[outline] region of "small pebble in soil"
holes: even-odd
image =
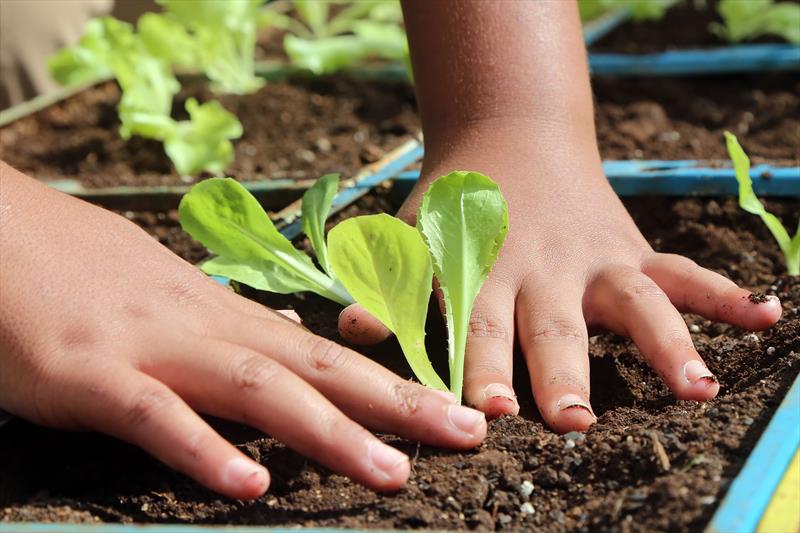
[[[751,425],[754,423],[754,419],[750,417],[744,417],[742,421],[744,425],[750,426]]]
[[[696,324],[692,324],[689,328],[691,333],[699,333],[701,332],[701,328],[697,325]]]
[[[582,432],[572,431],[563,435],[563,438],[568,441],[574,441],[579,442],[585,440],[585,437]]]
[[[508,515],[501,512],[498,516],[498,521],[503,525],[509,524],[512,520],[511,516]]]
[[[743,340],[748,346],[752,347],[756,347],[760,345],[760,339],[755,333],[751,333],[744,336]]]
[[[530,497],[534,490],[534,486],[532,482],[526,480],[521,483],[522,484],[518,487],[518,491],[523,497],[528,498]]]
[[[534,514],[535,510],[533,506],[530,502],[524,502],[520,507],[520,511],[525,514],[529,515]]]
[[[567,440],[565,443],[564,448],[569,450],[575,447],[575,441],[571,440]]]
[[[774,354],[776,350],[775,347],[769,346],[766,351],[767,355],[772,355]]]
[[[716,497],[712,495],[707,495],[709,496],[704,496],[700,498],[698,500],[701,504],[706,506],[711,505],[716,502]]]

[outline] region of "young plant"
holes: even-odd
[[[461,399],[466,341],[473,304],[500,251],[508,229],[508,212],[507,205],[497,185],[485,175],[475,172],[454,172],[435,181],[424,195],[417,219],[417,227],[424,239],[432,257],[434,271],[442,292],[445,304],[449,343],[450,389],[457,397]]]
[[[179,218],[183,229],[217,256],[201,264],[201,269],[209,275],[220,275],[261,290],[285,294],[296,292],[310,291],[343,305],[353,304],[353,299],[331,273],[329,265],[323,273],[313,263],[309,256],[294,247],[292,243],[277,230],[257,200],[238,182],[230,178],[214,178],[197,183],[182,199],[179,208]],[[338,175],[326,175],[306,192],[303,198],[303,225],[319,257],[327,257],[327,249],[322,234],[324,226],[338,182]]]
[[[800,221],[798,221],[798,227],[793,239],[789,234],[787,230],[776,216],[768,212],[753,191],[752,182],[749,174],[750,166],[750,160],[733,134],[725,132],[727,148],[733,163],[736,177],[739,187],[739,204],[747,212],[760,216],[763,221],[776,240],[785,257],[788,273],[793,276],[800,276]]]
[[[309,70],[316,75],[329,74],[362,62],[371,57],[402,61],[408,64],[408,47],[404,30],[401,25],[402,17],[399,2],[392,0],[373,0],[349,2],[340,0],[293,0],[292,5],[300,20],[299,21],[269,8],[265,9],[260,16],[262,24],[278,27],[288,32],[284,39],[284,50],[294,65]],[[335,15],[330,15],[333,4],[343,6]]]
[[[99,77],[113,75],[119,84],[122,94],[117,110],[120,118],[120,135],[126,139],[136,135],[164,142],[166,152],[180,174],[189,175],[202,171],[219,172],[225,169],[233,157],[233,147],[230,140],[242,136],[242,127],[238,120],[217,102],[198,103],[195,99],[188,99],[185,106],[191,120],[176,121],[170,116],[174,97],[180,87],[168,60],[152,54],[140,36],[131,25],[110,17],[90,20],[85,34],[75,47],[63,49],[49,60],[49,66],[55,79],[64,85],[90,81]]]
[[[329,234],[330,263],[344,286],[353,297],[397,336],[408,362],[422,383],[433,388],[442,389],[443,383],[433,370],[424,347],[424,329],[427,304],[432,290],[431,277],[434,271],[441,288],[445,305],[449,344],[450,390],[460,399],[462,391],[465,348],[470,316],[475,299],[497,257],[508,229],[507,205],[496,184],[486,176],[473,172],[454,172],[436,180],[425,193],[418,215],[417,231],[391,216],[379,215],[353,218],[338,225]]]
[[[739,41],[756,38],[763,35],[770,34],[777,35],[792,43],[800,44],[800,4],[792,2],[776,2],[772,0],[721,0],[718,5],[718,11],[725,24],[715,23],[710,24],[710,30],[719,36],[730,41]]]
[[[264,0],[157,0],[167,9],[164,15],[149,13],[140,18],[138,28],[151,53],[183,68],[202,71],[213,83],[211,87],[221,93],[244,94],[252,93],[264,85],[264,80],[254,75],[254,60],[257,32],[257,18]]]

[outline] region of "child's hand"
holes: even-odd
[[[498,260],[480,294],[472,314],[466,352],[464,390],[465,401],[492,416],[518,411],[512,388],[512,348],[515,331],[524,352],[537,405],[548,424],[559,432],[585,429],[595,420],[589,401],[588,329],[607,329],[632,338],[644,357],[679,399],[706,400],[714,397],[720,388],[694,348],[680,310],[754,330],[768,328],[780,317],[781,307],[776,297],[763,304],[750,303],[747,291],[736,287],[732,282],[680,256],[655,253],[641,235],[595,163],[565,163],[588,175],[577,178],[560,165],[531,167],[502,145],[489,150],[460,150],[454,161],[426,162],[423,184],[456,169],[478,170],[496,179],[509,203],[509,233]],[[418,202],[425,186],[421,183],[397,215],[413,225]],[[348,308],[339,324],[343,334],[354,317],[362,328],[375,320],[363,317],[364,311]],[[368,328],[373,337],[380,337],[380,327]]]
[[[407,480],[410,466],[406,455],[380,442],[361,425],[452,448],[470,448],[482,441],[487,427],[482,413],[454,404],[452,396],[408,383],[376,364],[332,342],[313,335],[285,317],[230,292],[169,252],[136,226],[121,217],[48,189],[0,162],[0,408],[46,426],[98,430],[137,444],[159,459],[210,488],[237,499],[261,496],[269,484],[268,472],[218,435],[196,412],[202,412],[252,425],[334,470],[377,490],[397,489]]]
[[[777,299],[755,306],[735,284],[681,257],[653,253],[604,178],[597,149],[586,57],[576,1],[544,0],[533,2],[485,2],[402,0],[425,139],[425,161],[422,181],[399,215],[412,223],[421,192],[432,179],[455,170],[479,171],[496,180],[509,203],[510,229],[499,259],[476,301],[466,353],[464,392],[467,402],[492,415],[518,411],[511,387],[513,338],[516,333],[525,354],[537,404],[546,422],[558,431],[583,430],[596,420],[589,405],[588,325],[606,328],[632,337],[644,356],[679,398],[701,400],[713,398],[719,387],[696,352],[678,308],[751,329],[763,329],[777,322],[782,309]]]

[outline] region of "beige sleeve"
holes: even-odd
[[[37,95],[54,90],[58,86],[50,77],[46,64],[47,59],[61,47],[73,44],[80,38],[86,24],[92,17],[110,14],[114,4],[113,0],[0,0],[0,109],[15,104]]]

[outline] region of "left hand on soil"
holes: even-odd
[[[492,416],[519,411],[512,385],[512,354],[514,335],[518,336],[527,364],[535,400],[545,421],[557,432],[582,431],[597,420],[590,404],[588,344],[589,332],[602,328],[632,338],[643,356],[679,399],[702,401],[715,397],[720,387],[694,347],[681,312],[690,312],[752,330],[764,330],[780,318],[781,306],[776,297],[757,305],[748,299],[749,293],[729,280],[681,256],[653,252],[610,187],[596,159],[531,158],[538,163],[535,169],[518,162],[525,149],[500,146],[490,149],[453,145],[447,152],[452,159],[425,162],[422,181],[397,215],[413,225],[420,198],[426,184],[448,171],[466,169],[484,172],[496,180],[509,203],[510,229],[500,257],[476,301],[471,320],[466,354],[464,386],[465,401]],[[339,329],[353,342],[375,341],[388,335],[384,328],[355,305],[343,311]],[[354,318],[361,325],[355,338],[348,329]]]
[[[360,355],[308,331],[283,316],[231,292],[167,250],[146,233],[122,217],[49,189],[0,162],[0,302],[0,408],[34,422],[55,427],[101,431],[135,444],[211,489],[235,498],[253,498],[263,494],[270,482],[267,470],[224,439],[196,413],[203,412],[254,426],[334,470],[379,491],[401,488],[411,472],[408,456],[378,440],[366,427],[449,448],[466,449],[477,445],[485,436],[486,422],[482,413],[456,404],[453,396],[410,383]]]

